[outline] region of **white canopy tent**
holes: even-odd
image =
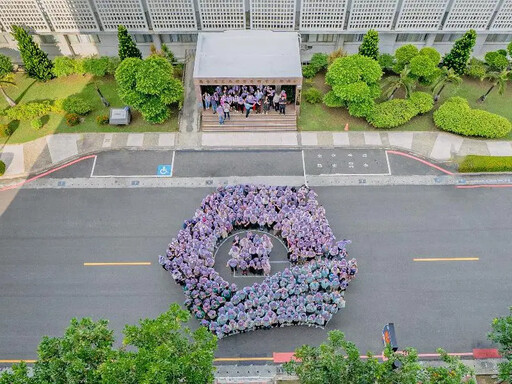
[[[296,85],[296,105],[300,104],[300,96],[302,84],[302,71],[301,67],[299,35],[295,32],[277,32],[265,30],[231,30],[217,33],[199,33],[198,38],[193,75],[196,94],[199,101],[201,100],[201,86],[224,85],[260,85]]]

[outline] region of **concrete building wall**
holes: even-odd
[[[214,30],[262,28],[295,30],[301,32],[302,44],[302,60],[307,62],[314,52],[329,53],[340,47],[350,53],[356,53],[363,35],[371,27],[380,32],[380,49],[382,53],[392,53],[400,46],[411,43],[419,47],[432,46],[444,53],[451,49],[454,41],[468,29],[475,28],[479,34],[473,55],[482,56],[488,51],[503,48],[512,40],[512,0],[327,0],[320,2],[309,0],[269,0],[264,2],[254,0],[31,0],[27,11],[27,0],[0,0],[0,52],[8,55],[19,61],[15,43],[8,32],[13,21],[21,24],[35,34],[43,49],[52,57],[59,55],[73,55],[84,56],[117,54],[116,22],[126,25],[135,38],[143,54],[148,55],[151,43],[160,48],[161,43],[166,43],[179,59],[183,59],[187,50],[194,49],[198,32]],[[233,14],[226,16],[225,9],[231,9]],[[291,11],[295,12],[294,17],[289,16]]]

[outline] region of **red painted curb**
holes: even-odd
[[[473,349],[473,355],[474,359],[484,359],[495,358],[499,358],[501,357],[497,349]]]
[[[450,175],[454,175],[454,173],[443,168],[432,163],[415,156],[403,152],[391,150],[387,150],[386,153],[391,154],[397,155],[413,159],[424,164],[436,169],[446,174]]]
[[[292,359],[296,360],[294,357],[294,353],[292,352],[287,352],[283,353],[273,352],[273,362],[276,364],[280,364],[288,362],[292,360]]]

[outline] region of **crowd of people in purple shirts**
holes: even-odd
[[[355,259],[348,260],[347,247],[349,240],[337,241],[328,223],[324,209],[318,202],[316,192],[304,186],[299,188],[249,185],[236,185],[219,188],[213,193],[205,197],[192,218],[185,221],[176,238],[171,241],[165,255],[159,257],[159,262],[183,288],[186,298],[185,305],[203,325],[218,337],[265,328],[298,324],[313,326],[324,326],[344,305],[344,291],[357,272],[357,264]],[[241,289],[223,279],[215,269],[215,252],[218,244],[236,229],[262,229],[270,231],[284,240],[288,247],[292,267],[264,278],[262,282]]]
[[[239,235],[235,235],[233,243],[229,253],[230,258],[227,263],[232,272],[236,272],[238,267],[243,275],[247,275],[249,271],[251,274],[263,274],[267,277],[270,273],[271,269],[269,257],[273,247],[273,245],[269,236],[265,234],[261,235],[248,231],[245,237],[244,236],[241,240]]]
[[[245,117],[248,118],[251,111],[258,113],[268,114],[270,110],[274,110],[280,114],[286,114],[287,95],[285,90],[278,92],[271,86],[258,85],[258,86],[248,85],[235,85],[231,87],[223,86],[217,86],[212,94],[206,91],[202,96],[204,109],[209,110],[211,108],[214,114],[218,114],[219,118],[219,124],[224,124],[225,119],[230,120],[230,112],[235,111],[241,113],[245,113]]]

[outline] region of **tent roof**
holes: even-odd
[[[255,78],[302,78],[299,39],[297,32],[276,32],[264,30],[232,30],[218,33],[199,33],[198,38],[194,70],[194,78],[238,78],[242,79]]]

